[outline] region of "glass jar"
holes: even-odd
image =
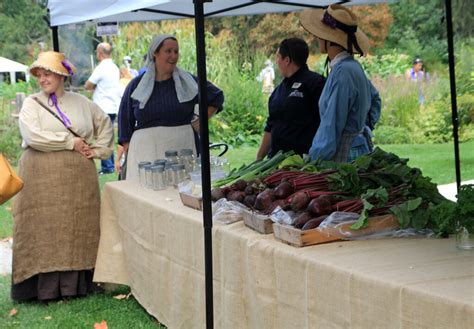
[[[192,149],[181,149],[179,155],[180,163],[184,165],[185,166],[185,170],[187,174],[193,171],[194,169],[195,164],[195,160],[194,153]]]
[[[469,227],[458,222],[457,224],[456,235],[456,245],[458,249],[467,250],[474,250],[474,225],[470,225],[470,227]]]
[[[139,182],[142,187],[145,187],[145,171],[144,166],[147,165],[151,164],[151,162],[147,161],[141,161],[143,162],[139,162],[138,166],[139,176]]]
[[[172,166],[178,164],[178,162],[166,162],[165,165],[165,181],[168,186],[173,186],[173,173]]]
[[[165,159],[158,159],[154,161],[153,164],[156,165],[160,165],[165,166],[165,164],[167,160]]]
[[[144,164],[145,178],[145,187],[148,188],[152,188],[153,186],[153,180],[152,171],[151,169],[153,165],[151,164],[146,164],[145,166]]]
[[[178,184],[182,183],[186,178],[186,174],[185,167],[183,164],[174,164],[176,165],[172,165],[172,177],[173,185],[174,187],[178,187]]]
[[[167,183],[165,180],[165,175],[164,168],[166,168],[162,165],[155,165],[151,167],[152,174],[153,190],[161,190],[166,189],[167,185]]]
[[[165,152],[165,157],[167,162],[179,162],[178,151],[174,150],[168,150],[166,151]]]

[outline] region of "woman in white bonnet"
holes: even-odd
[[[358,26],[357,16],[349,9],[341,5],[330,5],[327,9],[305,10],[300,14],[300,23],[309,32],[318,38],[321,53],[327,53],[331,69],[319,102],[321,122],[309,152],[313,159],[332,160],[338,162],[349,162],[362,155],[372,151],[371,132],[380,116],[381,102],[378,92],[366,76],[362,67],[354,58],[354,54],[365,55],[368,49],[368,39]]]
[[[118,128],[119,142],[127,153],[127,164],[126,179],[138,179],[138,163],[142,161],[153,161],[164,157],[167,150],[193,149],[196,154],[196,142],[198,137],[191,124],[196,120],[195,107],[198,102],[198,95],[197,78],[188,72],[177,67],[180,54],[178,41],[174,36],[165,34],[155,37],[148,50],[146,64],[146,72],[141,76],[134,78],[128,85],[123,96],[118,115],[119,129]],[[223,92],[208,81],[205,93],[207,97],[209,116],[221,110],[224,100]]]

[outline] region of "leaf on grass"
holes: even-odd
[[[130,297],[132,293],[131,292],[127,294],[120,294],[113,297],[114,298],[118,300],[126,299],[130,299],[128,298]]]
[[[51,320],[52,318],[52,316],[45,316],[44,319],[47,320]]]
[[[17,309],[14,308],[10,310],[9,315],[10,316],[14,316],[18,313]]]
[[[103,320],[99,323],[95,323],[94,325],[94,329],[108,329],[107,322],[104,320]]]

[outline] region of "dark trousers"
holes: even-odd
[[[109,158],[105,160],[101,160],[101,172],[106,173],[112,173],[115,171],[114,154],[113,152],[112,154]],[[113,125],[114,127],[114,123],[116,116],[116,114],[108,114],[111,120],[112,127]]]

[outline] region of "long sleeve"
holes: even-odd
[[[219,113],[223,108],[224,99],[224,95],[223,91],[208,81],[207,84],[207,94],[208,106],[211,106],[217,109]]]
[[[110,157],[112,153],[114,145],[114,137],[113,127],[111,123],[110,118],[107,114],[103,112],[99,106],[93,103],[90,104],[94,129],[94,141],[90,143],[91,147],[96,153],[98,157],[104,160]]]
[[[135,129],[135,124],[136,120],[134,112],[133,104],[134,100],[130,97],[139,81],[140,77],[137,77],[129,83],[123,95],[120,105],[118,115],[118,140],[119,144],[125,143],[130,141],[133,133]]]
[[[369,81],[370,85],[371,97],[371,105],[367,118],[366,125],[372,130],[374,130],[376,124],[380,118],[381,112],[381,100],[378,92],[371,82]]]
[[[20,131],[24,141],[23,144],[24,147],[29,146],[40,151],[47,152],[65,150],[72,150],[74,147],[73,135],[56,119],[50,114],[43,110],[48,116],[51,116],[51,125],[54,129],[53,131],[50,126],[44,127],[40,118],[40,112],[38,112],[38,106],[32,98],[29,97],[25,100],[19,116],[19,123]]]
[[[350,90],[340,81],[336,79],[332,79],[325,88],[320,100],[320,108],[321,122],[313,141],[309,153],[312,159],[319,159],[328,160],[332,159],[335,154],[347,120],[350,108],[351,96]]]

